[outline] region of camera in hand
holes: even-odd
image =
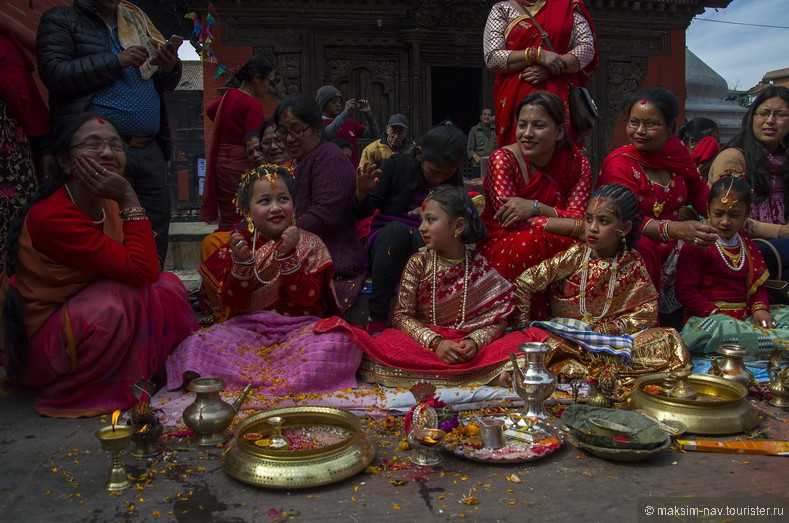
[[[363,108],[364,106],[364,102],[360,101],[360,99],[357,99],[357,100],[355,103],[356,108],[359,109]]]

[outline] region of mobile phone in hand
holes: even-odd
[[[184,38],[180,36],[176,35],[172,35],[167,41],[167,45],[170,46],[175,49],[178,49],[183,42]]]

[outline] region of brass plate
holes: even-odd
[[[717,397],[717,402],[706,399],[693,400],[672,398],[665,396],[646,393],[643,388],[649,385],[662,385],[666,375],[662,373],[643,376],[635,381],[633,390],[623,408],[630,410],[639,410],[659,420],[676,420],[683,423],[690,433],[711,435],[732,434],[752,429],[759,424],[759,418],[754,408],[746,398],[747,390],[744,386],[731,380],[715,376],[691,373],[688,381],[698,393]]]
[[[222,466],[226,473],[238,480],[252,485],[282,489],[314,487],[328,484],[348,478],[364,470],[374,458],[375,452],[355,415],[340,409],[329,407],[306,406],[282,408],[263,412],[251,416],[235,427],[234,436],[222,458]],[[282,429],[289,429],[307,426],[322,426],[337,427],[348,432],[348,437],[336,444],[312,450],[298,451],[281,450],[255,446],[253,441],[244,439],[244,434],[257,433],[267,437],[273,432],[266,419],[277,416],[283,417]]]

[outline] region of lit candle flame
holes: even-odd
[[[114,411],[111,418],[112,431],[114,432],[115,430],[115,425],[116,425],[121,413],[121,409]]]
[[[146,424],[139,429],[138,433],[145,433],[147,430],[148,425]]]

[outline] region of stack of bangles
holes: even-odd
[[[583,233],[584,229],[584,220],[581,218],[575,218],[573,227],[569,235],[570,237],[579,239],[582,238]]]
[[[295,273],[302,267],[299,259],[296,255],[296,251],[293,250],[290,255],[284,256],[276,252],[273,259],[279,263],[279,271],[280,275],[285,276]]]
[[[248,259],[242,261],[237,259],[232,253],[231,258],[233,263],[231,271],[231,275],[238,280],[243,281],[247,281],[251,279],[253,275],[255,258],[251,255]]]
[[[539,64],[540,60],[541,48],[539,47],[530,47],[524,50],[524,57],[528,65],[532,65]]]
[[[753,314],[758,311],[761,310],[765,310],[769,312],[770,310],[769,306],[765,304],[762,302],[756,302],[752,305],[751,310],[751,314]]]
[[[137,221],[148,220],[148,218],[145,209],[142,207],[129,207],[123,209],[119,211],[120,218],[124,221]]]
[[[669,242],[673,240],[669,233],[669,228],[670,220],[661,220],[658,224],[658,236],[661,241],[665,242]]]
[[[441,335],[436,335],[432,338],[431,338],[427,346],[428,350],[435,353],[439,345],[444,339]]]

